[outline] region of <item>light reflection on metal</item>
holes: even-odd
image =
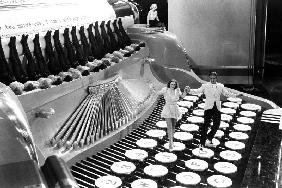
[[[0,109],[6,117],[1,117],[3,118],[8,119],[12,122],[8,125],[12,125],[15,130],[17,138],[16,138],[22,145],[28,153],[31,159],[35,160],[38,164],[38,160],[31,132],[29,126],[25,113],[18,99],[15,95],[11,90],[10,88],[1,83],[0,84]],[[0,125],[3,126],[8,126],[6,125]]]

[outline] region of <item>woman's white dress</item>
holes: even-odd
[[[177,100],[178,102],[180,95],[181,97],[181,92],[179,88],[172,90],[166,87],[165,87],[161,90],[161,94],[163,94],[165,100],[165,104],[161,113],[161,117],[166,118],[173,118],[178,119],[182,116],[181,115],[179,108],[177,104]]]

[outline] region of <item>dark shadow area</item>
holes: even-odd
[[[225,86],[230,88],[257,96],[267,99],[274,102],[274,103],[280,107],[282,107],[282,77],[275,77],[271,78],[266,78],[262,81],[259,82],[254,85],[242,85],[226,84]]]

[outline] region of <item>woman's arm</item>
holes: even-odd
[[[158,12],[156,12],[156,17],[155,17],[157,21],[159,21],[158,14]]]
[[[151,15],[151,10],[150,10],[147,15],[147,26],[149,26],[149,22]]]
[[[158,95],[163,95],[166,91],[167,88],[165,87],[155,93]]]

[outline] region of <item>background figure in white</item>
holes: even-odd
[[[150,6],[150,10],[147,15],[147,26],[150,27],[158,27],[159,25],[159,21],[157,9],[157,4],[153,4]]]

